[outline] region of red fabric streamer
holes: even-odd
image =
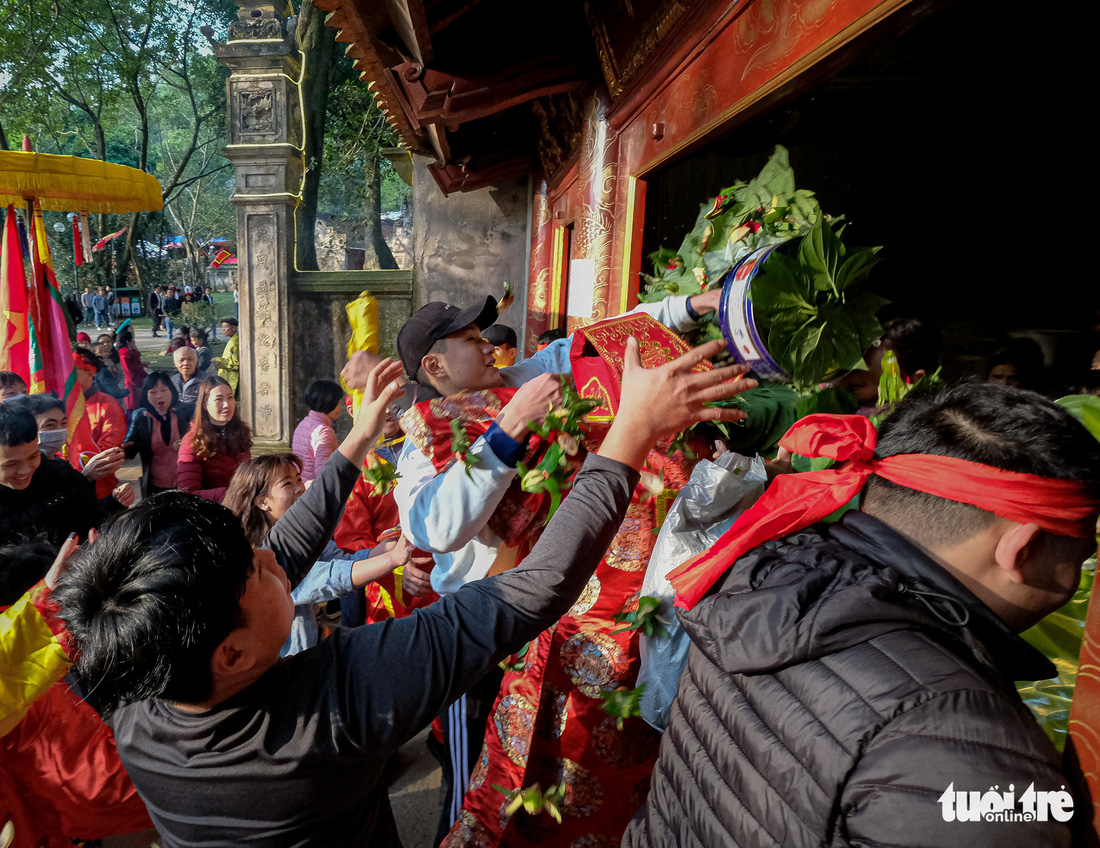
[[[74,263],[76,267],[82,267],[84,260],[83,249],[78,217],[74,215],[72,219],[73,242],[74,256]]]
[[[1051,534],[1087,539],[1095,534],[1098,502],[1083,483],[1008,471],[967,460],[926,454],[905,454],[874,460],[877,432],[869,420],[861,416],[816,414],[797,421],[779,443],[783,447],[806,457],[826,457],[846,463],[840,467],[814,472],[780,475],[750,509],[746,510],[713,547],[687,561],[668,575],[677,593],[676,606],[691,610],[739,557],[760,544],[780,538],[823,519],[858,495],[871,473],[910,489],[975,506],[1012,522],[1033,523]]]

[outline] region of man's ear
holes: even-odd
[[[434,380],[446,377],[446,370],[442,358],[432,354],[427,354],[422,358],[421,365],[421,373]]]
[[[243,630],[237,629],[229,634],[215,649],[211,659],[211,670],[215,679],[221,679],[234,677],[254,666],[255,659],[242,638]]]
[[[995,551],[995,557],[997,564],[1011,581],[1020,584],[1027,584],[1026,572],[1029,562],[1037,553],[1041,529],[1035,522],[1025,524],[1008,524],[998,539]]]

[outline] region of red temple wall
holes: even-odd
[[[536,186],[529,284],[527,350],[533,353],[538,335],[565,316],[566,242],[572,233],[571,259],[593,260],[591,312],[565,317],[568,330],[625,311],[636,303],[640,273],[643,269],[642,242],[647,174],[691,149],[702,146],[715,131],[763,110],[795,86],[806,85],[829,72],[829,57],[858,37],[873,33],[873,28],[907,5],[911,0],[750,0],[734,7],[666,58],[662,66],[649,71],[652,82],[609,104],[606,93],[588,103],[580,151],[574,164],[551,185]],[[715,187],[700,187],[700,199]]]

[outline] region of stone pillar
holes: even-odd
[[[289,4],[260,0],[238,0],[238,20],[229,26],[227,43],[215,42],[206,29],[218,60],[232,70],[227,83],[229,143],[223,153],[235,166],[236,189],[232,201],[237,208],[238,285],[240,297],[240,377],[239,400],[242,415],[254,430],[254,451],[265,452],[289,449],[294,423],[291,417],[290,279],[294,271],[294,207],[301,190],[303,129],[299,96],[300,56],[294,37],[295,22]]]

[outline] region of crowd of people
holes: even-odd
[[[611,351],[550,330],[526,359],[490,297],[467,308],[435,301],[414,312],[397,337],[396,360],[357,352],[340,374],[311,382],[290,453],[252,456],[252,435],[237,406],[240,364],[234,318],[220,322],[228,346],[215,358],[203,329],[167,323],[174,373],[146,370],[129,329],[73,346],[88,425],[69,434],[65,403],[0,374],[0,605],[7,605],[0,642],[0,786],[17,845],[56,845],[155,827],[162,845],[400,845],[386,790],[390,757],[425,727],[444,774],[435,843],[444,846],[555,846],[1066,845],[1087,826],[1084,799],[1070,795],[1057,752],[1016,694],[1013,681],[1051,677],[1051,662],[1018,636],[1073,596],[1083,563],[1095,551],[1100,495],[1100,444],[1067,410],[1026,387],[1036,372],[1023,347],[991,358],[987,381],[942,385],[936,333],[917,319],[893,320],[864,356],[866,368],[835,381],[852,414],[815,413],[753,380],[744,365],[712,364],[724,342],[690,348],[677,338],[718,307],[718,290],[641,305],[627,316],[630,335]],[[663,609],[692,643],[664,732],[643,721],[637,706],[644,649],[643,585],[662,520],[714,447],[712,438],[673,439],[693,426],[718,423],[727,433],[717,450],[766,455],[767,489],[713,545],[667,574],[679,610]],[[613,418],[570,436],[564,423],[594,359],[614,365]],[[966,819],[970,796],[1008,785],[1048,793],[1043,816]],[[884,402],[878,390],[888,352],[913,390],[903,401]],[[99,765],[74,779],[63,758],[92,750]],[[141,457],[140,493],[116,478],[121,464]],[[546,485],[563,468],[576,473],[559,504]],[[643,368],[643,351],[673,351]]]

